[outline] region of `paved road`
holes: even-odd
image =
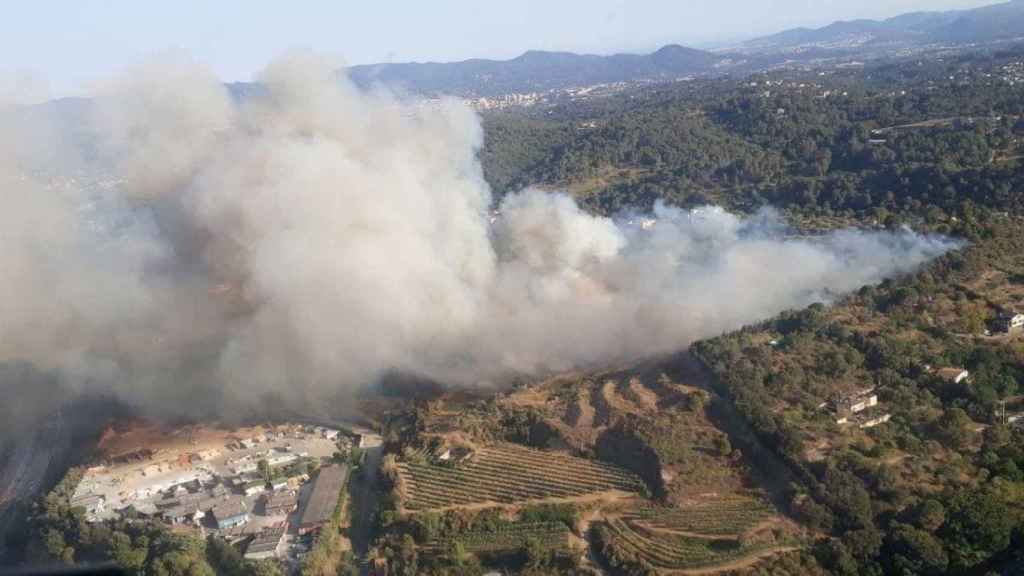
[[[350,536],[355,554],[359,560],[361,574],[365,575],[369,574],[368,553],[375,534],[379,492],[378,474],[383,453],[382,440],[379,435],[371,433],[362,435],[361,446],[366,455],[360,475],[354,478],[351,488],[351,511]]]

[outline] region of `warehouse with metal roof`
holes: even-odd
[[[299,534],[305,534],[315,531],[329,521],[337,505],[342,490],[345,486],[348,478],[348,467],[343,465],[334,465],[321,468],[312,488],[312,492],[306,503],[302,513],[299,525]]]

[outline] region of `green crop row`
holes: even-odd
[[[504,503],[564,497],[574,497],[611,490],[638,491],[642,485],[639,478],[624,470],[609,464],[595,462],[563,454],[549,453],[531,449],[502,447],[481,450],[469,462],[453,467],[415,462],[399,463],[399,472],[403,479],[409,498],[407,507],[413,509],[425,509],[485,501]]]
[[[666,569],[689,569],[704,568],[745,558],[771,548],[778,544],[762,543],[744,546],[734,539],[705,539],[682,536],[666,535],[654,537],[637,532],[626,521],[614,520],[607,523],[605,533],[607,540],[625,556],[640,559],[653,566]]]
[[[507,525],[492,531],[477,531],[465,532],[456,536],[432,542],[425,547],[429,549],[441,550],[446,549],[454,542],[461,544],[465,550],[472,552],[510,550],[523,547],[530,538],[535,538],[545,547],[551,549],[563,549],[567,547],[568,541],[568,531],[564,524],[556,522],[540,522],[536,523],[520,523]]]

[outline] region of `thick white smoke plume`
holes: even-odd
[[[112,385],[129,402],[194,409],[196,404],[243,407],[273,394],[296,405],[368,384],[393,369],[462,385],[622,360],[682,348],[694,341],[906,271],[956,246],[948,240],[911,233],[842,232],[818,239],[788,239],[771,211],[745,220],[712,207],[690,212],[659,205],[649,220],[613,220],[587,215],[568,196],[529,190],[504,198],[495,222],[490,221],[491,197],[476,156],[483,137],[479,120],[455,100],[423,108],[382,93],[364,93],[337,77],[330,62],[294,55],[270,65],[259,79],[265,90],[237,101],[212,74],[187,60],[169,59],[131,70],[99,91],[89,124],[78,130],[97,136],[72,166],[111,166],[110,182],[69,180],[66,167],[32,168],[15,152],[25,135],[8,128],[0,144],[17,165],[0,167],[0,360],[23,359],[59,371],[82,386]]]

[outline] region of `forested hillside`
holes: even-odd
[[[686,206],[715,202],[740,211],[771,204],[784,210],[796,226],[811,230],[836,226],[891,227],[903,224],[964,239],[964,245],[915,274],[865,288],[829,306],[817,304],[694,346],[692,352],[709,376],[713,389],[758,440],[742,450],[755,469],[786,470],[785,513],[817,537],[814,543],[762,563],[751,574],[1016,574],[1024,560],[1024,335],[1005,324],[1024,307],[1024,170],[1020,141],[1024,133],[1024,85],[1020,80],[1024,51],[927,63],[907,62],[860,70],[765,75],[737,81],[680,84],[580,110],[557,110],[541,118],[505,114],[486,117],[485,171],[498,196],[529,184],[570,191],[593,211],[608,214],[661,201]],[[654,574],[659,564],[640,547],[612,546],[599,539],[617,574]],[[603,456],[657,452],[659,437],[636,437]],[[599,537],[621,542],[637,538],[612,521]]]
[[[818,562],[835,574],[945,574],[1004,573],[1024,537],[1024,430],[1009,421],[1023,409],[1020,385],[1024,376],[1024,345],[1017,334],[1000,334],[996,326],[999,314],[1023,304],[1024,239],[1019,218],[997,218],[969,225],[984,227],[985,237],[961,252],[950,254],[917,275],[862,289],[833,307],[814,306],[735,333],[697,344],[695,353],[715,376],[719,387],[774,454],[786,461],[801,481],[791,495],[790,512],[813,529],[837,536],[818,548]],[[867,388],[877,395],[878,405],[863,412],[866,416],[841,425],[832,404],[838,398]],[[870,426],[879,416],[892,420]]]
[[[924,67],[912,62],[850,72],[769,74],[737,81],[689,82],[581,110],[557,109],[540,118],[506,112],[485,117],[486,143],[482,154],[486,176],[498,195],[529,185],[567,189],[595,211],[610,214],[627,207],[649,207],[659,199],[686,206],[714,202],[741,209],[769,204],[807,214],[882,218],[927,214],[932,207],[950,215],[962,211],[967,202],[1003,210],[1021,208],[1019,196],[1011,192],[1023,177],[1017,158],[1024,99],[1012,73],[1024,52],[1010,52],[995,56],[978,56]]]

